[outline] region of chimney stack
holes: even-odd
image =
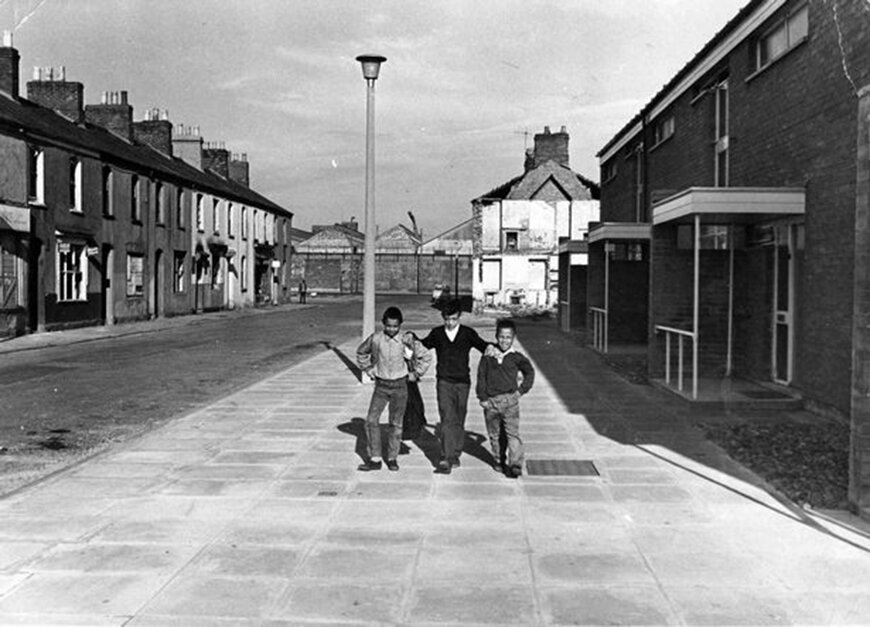
[[[232,154],[229,164],[229,179],[246,187],[250,187],[250,179],[249,175],[250,171],[246,153]]]
[[[210,171],[224,178],[229,179],[229,152],[225,147],[225,142],[220,141],[216,142],[206,142],[203,147],[202,152],[202,169],[205,171]]]
[[[550,159],[563,166],[569,167],[569,151],[568,147],[569,137],[566,127],[563,125],[558,133],[551,133],[549,126],[545,126],[543,133],[534,135],[534,150],[532,162],[532,167],[536,168]]]
[[[19,66],[20,56],[17,50],[13,46],[13,39],[11,31],[3,31],[3,45],[0,49],[0,90],[16,101],[19,97]]]
[[[34,67],[33,80],[27,82],[27,98],[38,105],[51,109],[68,118],[75,123],[80,123],[83,119],[83,85],[79,82],[67,81],[65,77],[65,68],[62,66],[57,68],[51,67]]]
[[[86,105],[85,110],[85,118],[87,122],[110,131],[129,142],[133,141],[133,108],[127,102],[127,91],[116,91],[114,92],[103,92],[100,105]]]
[[[173,128],[167,111],[154,108],[145,110],[145,120],[133,123],[133,134],[136,142],[147,145],[168,156],[173,156],[172,133]]]
[[[172,142],[173,154],[194,167],[201,170],[203,169],[203,140],[200,134],[200,130],[198,126],[187,126],[179,124],[174,127],[172,134]]]

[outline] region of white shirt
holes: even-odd
[[[459,325],[458,325],[452,330],[453,331],[449,330],[445,327],[445,333],[451,342],[455,341],[455,339],[458,333],[459,329]]]

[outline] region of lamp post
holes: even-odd
[[[366,120],[366,160],[364,258],[363,270],[364,276],[363,339],[374,333],[375,315],[375,206],[374,165],[374,86],[379,74],[380,65],[386,61],[386,57],[374,55],[361,55],[355,59],[361,63],[363,76],[367,83]]]

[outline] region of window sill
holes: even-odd
[[[166,224],[163,222],[156,222],[156,227],[164,228],[164,229],[166,228]]]
[[[769,62],[764,66],[756,70],[746,77],[744,82],[748,84],[758,76],[762,74],[788,56],[794,51],[800,48],[807,43],[809,37],[805,37],[793,46]]]
[[[46,207],[44,200],[35,199],[31,198],[32,199],[28,199],[27,204],[31,207],[45,209]]]

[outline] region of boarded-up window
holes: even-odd
[[[542,290],[546,288],[546,272],[547,264],[542,261],[529,261],[528,276],[528,283],[529,289],[536,290]]]
[[[13,308],[19,305],[18,260],[14,253],[14,239],[0,234],[0,309],[6,309]]]
[[[127,296],[142,296],[144,292],[143,270],[144,266],[144,257],[140,255],[127,254]]]
[[[482,278],[481,283],[484,291],[499,291],[501,288],[501,263],[497,260],[488,261],[484,260],[481,265],[481,272]]]

